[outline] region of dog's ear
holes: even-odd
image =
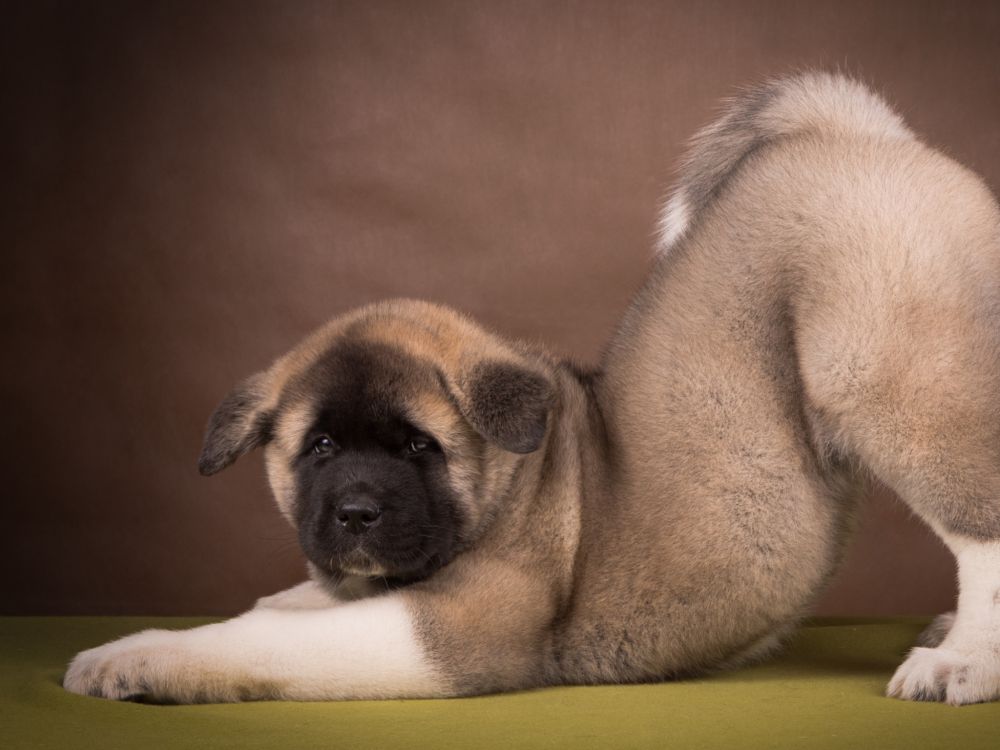
[[[209,421],[198,466],[201,474],[207,476],[214,474],[232,464],[239,457],[253,448],[266,444],[270,440],[273,417],[273,412],[263,409],[265,373],[259,373],[238,384],[223,400],[213,413]]]
[[[524,454],[538,450],[545,436],[548,414],[554,400],[554,388],[547,377],[526,367],[506,362],[488,361],[476,364],[464,379],[464,411],[467,419],[478,433],[508,451]]]

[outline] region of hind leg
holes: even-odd
[[[915,646],[929,648],[934,648],[940,645],[951,630],[955,620],[955,612],[948,612],[936,617],[931,623],[918,637]]]
[[[979,419],[968,419],[961,428],[936,410],[950,406],[947,401],[921,411],[918,429],[908,422],[912,412],[899,403],[891,406],[880,396],[881,404],[892,413],[880,415],[886,420],[873,425],[870,414],[862,419],[841,422],[839,440],[844,449],[849,449],[881,479],[892,487],[938,534],[957,558],[960,594],[956,613],[939,618],[921,640],[925,644],[913,649],[888,685],[887,695],[910,700],[937,700],[959,705],[1000,699],[1000,458],[995,455],[1000,439],[992,427],[985,435],[975,432]]]
[[[889,683],[887,695],[910,700],[937,700],[959,705],[1000,699],[1000,518],[1000,460],[994,464],[998,469],[990,472],[974,459],[984,451],[955,452],[955,459],[948,458],[950,440],[942,439],[944,447],[927,452],[925,443],[895,454],[889,441],[880,446],[882,453],[875,454],[867,444],[858,451],[863,460],[928,522],[954,554],[958,565],[959,595],[957,611],[935,619]],[[900,476],[891,457],[904,454],[910,463],[907,477]],[[1000,436],[990,435],[991,445],[1000,445]]]
[[[959,568],[959,605],[953,622],[940,644],[934,647],[915,647],[890,681],[887,692],[889,696],[913,700],[937,700],[959,705],[1000,699],[1000,541],[981,541],[958,536],[938,528],[939,533],[956,555]]]
[[[993,314],[997,307],[969,294],[962,300],[941,295],[914,301],[875,294],[874,303],[830,306],[804,323],[800,331],[800,358],[807,397],[814,414],[818,438],[837,452],[851,456],[891,488],[936,531],[958,560],[960,596],[951,628],[942,620],[935,634],[940,643],[915,648],[889,683],[888,695],[911,700],[937,700],[959,705],[1000,699],[1000,407],[1000,338]]]

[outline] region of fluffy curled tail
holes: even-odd
[[[680,169],[680,179],[661,212],[658,224],[658,250],[664,253],[681,238],[701,211],[747,156],[771,140],[800,132],[853,133],[894,139],[914,137],[901,118],[885,101],[862,83],[839,74],[809,72],[766,82],[750,88],[729,101],[722,116],[694,136]]]

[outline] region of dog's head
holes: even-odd
[[[199,466],[205,476],[216,473],[256,446],[264,447],[267,472],[279,508],[297,529],[303,550],[316,569],[336,579],[344,574],[378,576],[407,581],[428,576],[477,539],[497,514],[521,457],[538,449],[545,439],[549,411],[555,396],[552,364],[542,355],[505,342],[449,309],[416,301],[395,301],[370,306],[333,320],[267,369],[242,382],[224,399],[211,417]]]

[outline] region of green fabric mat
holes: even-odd
[[[254,703],[227,705],[161,706],[114,702],[68,694],[59,687],[63,669],[72,654],[124,634],[148,627],[187,627],[210,621],[192,618],[0,617],[0,745],[5,748],[166,748],[183,747],[282,748],[476,748],[759,748],[963,748],[1000,748],[1000,703],[957,708],[938,704],[904,702],[881,697],[885,684],[927,619],[861,620],[817,620],[802,628],[782,656],[765,664],[708,679],[649,685],[558,688],[467,699],[328,703]]]

